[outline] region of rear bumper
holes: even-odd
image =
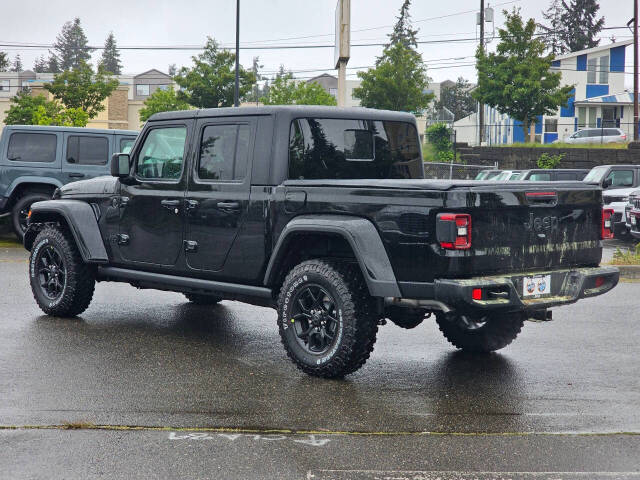
[[[440,279],[431,284],[417,284],[401,283],[401,288],[407,299],[413,297],[416,306],[445,310],[453,310],[465,312],[538,310],[573,303],[580,299],[604,294],[616,286],[619,279],[619,270],[614,267],[591,267],[573,269],[518,273],[505,276],[487,276],[460,280]],[[523,277],[551,275],[551,290],[549,295],[538,297],[523,297]],[[482,300],[474,300],[471,295],[474,289],[482,289]]]

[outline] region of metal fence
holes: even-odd
[[[480,171],[490,169],[498,169],[497,161],[494,165],[476,165],[452,163],[424,162],[424,166],[425,178],[432,179],[450,179],[473,180]]]

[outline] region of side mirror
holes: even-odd
[[[117,153],[113,154],[110,167],[111,167],[111,175],[115,177],[122,178],[128,177],[130,173],[130,155],[123,153]]]
[[[612,179],[610,178],[608,178],[604,180],[602,186],[603,189],[609,188],[612,184]]]

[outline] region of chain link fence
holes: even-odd
[[[469,180],[475,179],[476,175],[483,170],[494,169],[498,169],[497,163],[494,165],[476,165],[452,163],[425,162],[424,165],[425,178],[430,179],[446,179]]]

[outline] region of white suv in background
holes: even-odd
[[[592,184],[596,184],[602,187],[603,191],[602,195],[604,207],[614,209],[613,223],[613,227],[615,235],[626,235],[628,231],[626,223],[626,217],[625,208],[628,202],[630,194],[640,187],[640,165],[603,165],[592,168],[583,181]]]
[[[575,144],[602,143],[627,143],[627,135],[619,128],[585,128],[577,131],[570,136],[564,139],[565,143]]]

